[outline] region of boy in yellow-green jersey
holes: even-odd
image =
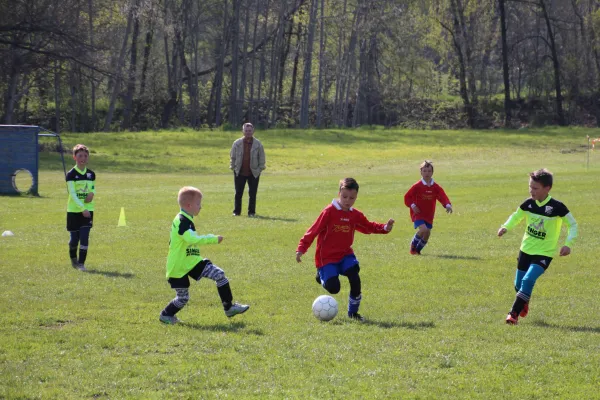
[[[86,271],[85,265],[88,249],[90,232],[93,222],[95,186],[95,173],[87,167],[89,156],[89,150],[84,144],[77,144],[73,149],[73,157],[76,162],[76,166],[67,173],[66,178],[69,196],[67,206],[67,229],[70,233],[69,252],[72,267],[82,271]],[[77,253],[79,245],[79,258],[77,258]]]
[[[166,324],[175,324],[180,322],[175,315],[186,305],[189,300],[190,277],[198,281],[203,277],[214,280],[227,317],[232,317],[248,310],[250,306],[234,303],[228,279],[226,277],[224,271],[210,261],[201,256],[199,245],[208,244],[217,244],[222,242],[223,237],[214,234],[198,235],[194,223],[194,216],[198,215],[201,209],[202,194],[200,190],[194,187],[187,186],[180,189],[178,196],[180,211],[173,220],[170,238],[166,269],[166,276],[170,285],[176,292],[176,296],[162,311],[159,317],[160,321]]]
[[[518,324],[518,318],[527,316],[529,309],[529,302],[535,282],[548,268],[557,249],[563,221],[569,230],[564,246],[560,249],[559,256],[565,256],[569,255],[578,232],[577,222],[566,206],[561,202],[553,198],[549,194],[553,184],[553,174],[544,168],[530,173],[529,188],[530,198],[520,205],[498,231],[498,236],[502,237],[507,231],[513,228],[525,218],[527,225],[520,249],[515,280],[516,299],[506,319],[506,323],[514,325]]]

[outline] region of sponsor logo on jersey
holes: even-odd
[[[350,231],[350,226],[348,225],[340,225],[334,224],[333,228],[333,232],[338,232],[349,233]]]
[[[537,223],[535,222],[534,222],[527,227],[527,234],[532,237],[540,239],[545,239],[547,233],[546,232],[544,226],[544,219],[540,219]]]
[[[340,221],[347,222],[351,221],[350,220],[349,218],[340,218]]]
[[[200,256],[200,252],[198,248],[187,248],[186,251],[186,256]]]
[[[548,216],[549,215],[552,213],[553,209],[553,207],[551,206],[545,206],[545,212]]]

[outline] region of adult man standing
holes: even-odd
[[[263,146],[259,140],[254,137],[254,126],[250,123],[243,124],[243,137],[236,140],[233,144],[230,153],[230,169],[234,171],[235,194],[235,201],[233,215],[238,217],[241,213],[241,204],[246,182],[248,183],[249,193],[248,216],[251,217],[255,216],[256,208],[256,196],[261,172],[265,169],[265,154]]]

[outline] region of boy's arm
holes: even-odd
[[[386,224],[383,224],[369,221],[364,215],[365,214],[361,214],[358,222],[356,225],[356,230],[364,234],[388,234],[391,230],[391,225],[388,230],[386,230]],[[394,221],[390,219],[391,224],[393,226]]]
[[[213,234],[199,235],[191,229],[186,229],[183,233],[179,233],[187,244],[219,244],[219,236]]]
[[[448,197],[442,187],[438,185],[438,187],[437,200],[445,207],[448,212],[452,212],[452,206],[450,201]]]
[[[568,229],[568,233],[567,237],[565,241],[565,246],[572,248],[573,245],[578,234],[578,225],[572,214],[570,212],[563,217],[562,218],[563,222],[565,223]]]
[[[404,202],[406,206],[407,207],[411,208],[412,204],[416,204],[416,198],[415,194],[416,190],[416,185],[413,185],[406,193],[404,196]]]
[[[317,219],[300,240],[296,252],[304,254],[308,249],[311,245],[315,238],[320,232],[326,228],[328,220],[329,213],[325,210],[321,212],[321,213]]]
[[[84,204],[77,196],[75,188],[75,182],[71,180],[67,181],[67,184],[69,195],[76,205],[81,208],[81,212],[85,210],[85,206]]]
[[[521,222],[525,216],[525,214],[521,208],[522,207],[518,207],[516,211],[512,214],[511,215],[505,223],[501,225],[501,229],[503,229],[507,231],[513,228]]]

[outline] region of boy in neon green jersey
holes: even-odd
[[[166,324],[175,324],[180,322],[175,315],[189,302],[189,276],[198,281],[203,277],[214,280],[227,317],[232,317],[248,310],[249,306],[234,303],[228,279],[226,277],[224,271],[210,261],[201,257],[198,245],[203,244],[217,244],[222,242],[223,237],[212,234],[198,235],[195,228],[193,217],[198,215],[201,209],[202,194],[200,190],[194,187],[187,186],[180,189],[178,196],[180,211],[173,220],[170,238],[166,269],[166,276],[170,285],[176,292],[176,297],[164,308],[159,317],[160,321]]]
[[[520,249],[515,280],[516,299],[506,319],[506,323],[514,325],[518,324],[518,318],[527,316],[529,309],[529,302],[535,282],[548,268],[557,249],[562,223],[564,221],[568,229],[568,234],[565,244],[560,250],[559,255],[566,256],[570,254],[578,231],[576,222],[573,216],[565,205],[549,195],[553,182],[553,174],[544,168],[530,173],[529,190],[531,197],[524,202],[520,206],[498,230],[498,236],[502,237],[506,232],[516,226],[525,218],[527,225]]]
[[[95,186],[95,173],[87,167],[89,156],[89,150],[84,144],[77,144],[73,149],[73,157],[76,162],[76,166],[71,169],[66,175],[66,179],[69,195],[67,207],[67,229],[70,233],[69,252],[72,267],[86,272],[85,264],[89,242],[89,236],[93,221]],[[79,244],[79,258],[77,258],[77,252]]]

